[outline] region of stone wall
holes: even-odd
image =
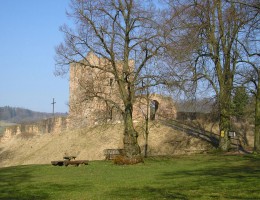
[[[136,100],[134,107],[133,117],[135,120],[139,120],[144,119],[147,114],[148,114],[148,118],[153,119],[151,120],[158,119],[175,119],[176,117],[176,113],[177,113],[174,102],[171,97],[168,97],[157,94],[150,94],[148,98],[148,108],[147,105],[147,97],[142,97]]]
[[[5,142],[10,140],[13,136],[20,135],[36,135],[49,133],[56,134],[61,132],[67,129],[68,125],[68,118],[66,117],[52,117],[54,118],[50,118],[32,123],[28,123],[15,125],[8,127],[5,128],[3,136],[0,139],[1,142]]]

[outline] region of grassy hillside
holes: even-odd
[[[26,200],[35,199],[62,199],[67,200],[80,199],[84,200],[91,199],[98,199],[102,200],[113,199],[180,199],[184,200],[193,199],[198,200],[221,199],[260,199],[260,195],[259,191],[260,185],[259,181],[260,177],[259,169],[260,163],[260,158],[255,156],[235,156],[213,155],[198,155],[194,156],[183,156],[168,158],[150,158],[145,160],[144,164],[140,164],[132,166],[117,166],[108,161],[91,161],[88,166],[72,167],[56,167],[49,165],[33,165],[4,168],[0,168],[0,199]]]
[[[0,167],[6,166],[32,164],[46,164],[53,160],[58,160],[62,159],[64,154],[76,155],[77,159],[100,160],[104,160],[104,149],[123,148],[123,125],[119,124],[113,125],[108,125],[101,125],[90,128],[85,128],[63,132],[57,135],[47,134],[33,136],[31,135],[18,135],[8,142],[4,143],[0,143],[0,156],[1,158]],[[149,138],[149,155],[175,155],[191,153],[198,153],[205,150],[211,149],[212,147],[209,143],[186,133],[181,130],[177,130],[170,126],[164,125],[158,122],[151,125],[149,131],[150,131]],[[144,148],[144,136],[142,126],[141,124],[136,124],[136,127],[139,132],[139,136],[138,141],[143,151]]]

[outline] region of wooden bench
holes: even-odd
[[[121,155],[125,154],[124,153],[124,149],[105,149],[104,151],[105,159],[108,160],[114,160],[116,156]]]
[[[64,165],[64,161],[51,161],[51,164],[54,166],[63,166]]]
[[[88,160],[75,160],[76,158],[76,156],[64,156],[63,159],[65,160],[59,161],[51,161],[51,164],[54,166],[65,166],[67,167],[69,165],[79,166],[80,165],[88,165]]]
[[[88,165],[88,160],[75,160],[73,161],[64,161],[64,165],[66,166],[71,165],[77,166],[82,165]]]

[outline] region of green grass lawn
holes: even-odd
[[[260,156],[252,156],[202,155],[195,156],[190,156],[167,158],[152,158],[146,159],[144,164],[140,164],[132,166],[117,166],[108,161],[95,161],[91,162],[86,166],[75,167],[71,166],[67,167],[62,167],[47,165],[35,165],[0,168],[0,199],[17,199],[21,200],[36,199],[141,199],[237,199],[260,199]]]

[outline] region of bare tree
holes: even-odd
[[[254,125],[254,149],[255,153],[260,153],[260,85],[259,83],[260,79],[260,75],[259,58],[257,59],[253,58],[249,56],[248,58],[244,58],[240,61],[241,65],[239,66],[238,75],[237,75],[241,80],[241,81],[254,96],[255,99],[254,104],[254,118],[255,116]]]
[[[56,48],[56,59],[57,66],[57,72],[62,74],[68,71],[67,66],[72,63],[80,64],[83,67],[89,69],[97,69],[105,73],[113,76],[118,89],[120,102],[117,102],[100,92],[93,92],[89,88],[85,94],[93,98],[97,98],[114,106],[119,110],[123,117],[124,121],[124,138],[123,140],[126,156],[131,158],[140,154],[140,148],[137,142],[138,134],[134,127],[132,118],[133,108],[133,104],[135,100],[136,88],[141,73],[146,63],[157,54],[162,45],[161,34],[156,23],[156,18],[158,20],[157,12],[150,1],[128,0],[110,0],[106,1],[100,0],[71,0],[71,11],[68,15],[75,21],[75,27],[72,29],[65,25],[60,29],[65,35],[65,41]],[[90,51],[99,57],[104,59],[108,62],[102,66],[94,63],[85,56]]]
[[[186,27],[195,37],[195,46],[193,46],[193,53],[195,62],[193,70],[194,74],[194,79],[197,82],[208,82],[213,89],[216,95],[219,109],[220,121],[219,125],[220,129],[220,141],[219,146],[221,150],[225,151],[229,150],[230,142],[228,135],[231,127],[231,123],[230,119],[231,115],[231,94],[233,87],[233,83],[236,71],[241,46],[239,42],[244,35],[245,27],[250,20],[250,17],[245,6],[222,0],[199,0],[193,2],[187,6],[185,11],[188,21]]]
[[[254,150],[256,153],[260,153],[260,83],[259,85],[260,79],[260,51],[259,47],[260,43],[259,37],[260,31],[260,3],[255,0],[250,1],[233,1],[237,4],[243,4],[247,9],[248,15],[250,16],[250,20],[245,27],[246,32],[244,32],[245,36],[242,41],[241,39],[238,41],[241,47],[239,56],[238,65],[237,76],[242,84],[246,84],[248,89],[255,97],[255,120],[254,143]]]

